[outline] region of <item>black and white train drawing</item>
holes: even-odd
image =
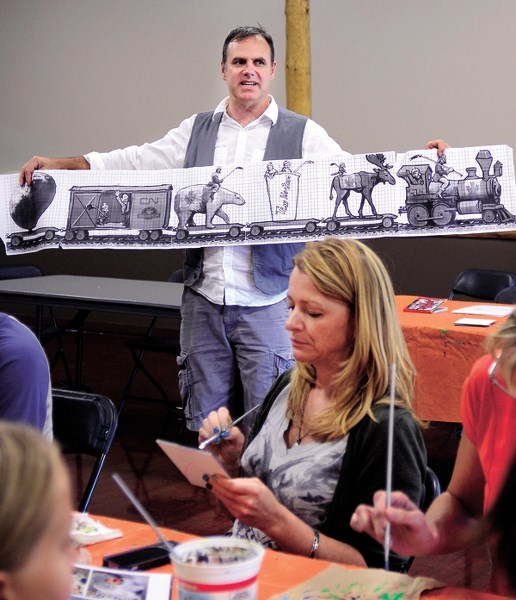
[[[380,153],[366,155],[366,160],[375,166],[373,172],[367,171],[361,171],[350,174],[346,174],[346,165],[342,162],[338,164],[332,162],[332,166],[338,166],[338,171],[332,174],[329,199],[333,201],[333,195],[335,191],[335,204],[332,216],[323,220],[321,224],[329,232],[334,232],[348,228],[375,228],[380,227],[388,229],[394,226],[397,215],[390,213],[379,214],[373,199],[373,192],[375,187],[380,184],[396,185],[396,181],[390,170],[394,167],[386,163],[386,157]],[[360,202],[356,216],[351,211],[349,205],[349,199],[351,192],[360,194]],[[341,204],[345,210],[346,216],[339,217],[338,214]],[[364,215],[364,208],[366,201],[371,214]]]
[[[203,245],[316,239],[328,235],[363,237],[375,235],[431,231],[480,226],[505,226],[516,221],[515,216],[502,202],[503,165],[486,149],[475,150],[476,165],[457,169],[447,163],[446,154],[436,159],[423,154],[405,155],[393,174],[394,168],[382,153],[364,155],[369,167],[348,172],[345,162],[326,162],[315,179],[316,161],[310,160],[264,162],[262,176],[254,169],[253,188],[247,187],[243,166],[232,167],[224,178],[221,167],[215,167],[209,183],[192,183],[175,188],[173,181],[160,185],[73,185],[60,197],[59,224],[47,215],[56,195],[56,183],[48,173],[35,173],[33,186],[16,189],[11,195],[9,212],[12,225],[5,237],[9,251],[61,245],[72,247],[104,246],[137,247]],[[50,225],[40,226],[43,214]]]
[[[168,227],[170,215],[172,185],[166,186],[136,187],[126,187],[119,189],[108,189],[100,187],[75,186],[70,189],[70,201],[68,217],[64,238],[68,242],[86,240],[92,236],[101,237],[122,235],[132,236],[142,241],[150,240],[157,241]]]
[[[514,215],[501,204],[502,188],[499,180],[503,173],[503,165],[497,160],[493,166],[493,158],[489,150],[480,150],[475,157],[482,173],[478,175],[476,166],[467,167],[465,175],[446,165],[446,155],[444,154],[436,161],[434,173],[428,161],[403,165],[396,174],[407,183],[405,205],[399,208],[400,214],[406,213],[409,225],[414,228],[421,228],[430,225],[445,227],[461,219],[474,220],[485,224],[510,222],[515,220]],[[414,155],[411,159],[432,160],[419,155]]]

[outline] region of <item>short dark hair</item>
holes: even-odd
[[[274,43],[270,34],[260,25],[256,27],[252,26],[241,26],[234,29],[229,33],[224,42],[222,52],[222,62],[225,63],[227,59],[227,49],[229,44],[234,41],[243,39],[254,36],[262,37],[268,44],[271,52],[271,64],[274,63],[275,57]]]

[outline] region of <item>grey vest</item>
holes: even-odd
[[[251,259],[255,286],[264,293],[274,295],[282,292],[288,288],[288,279],[293,267],[293,258],[304,246],[303,242],[293,244],[269,244],[252,246]],[[271,127],[264,155],[264,160],[274,160],[302,158],[302,141],[307,118],[286,109],[280,108],[276,124]],[[213,165],[216,139],[223,113],[217,113],[213,118],[213,111],[197,114],[187,148],[184,164],[185,168]],[[184,261],[184,276],[186,285],[192,285],[202,276],[203,248],[185,250]]]

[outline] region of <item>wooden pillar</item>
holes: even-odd
[[[285,0],[286,28],[286,86],[287,108],[305,116],[311,116],[311,72],[309,0]]]

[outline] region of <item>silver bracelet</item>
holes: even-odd
[[[314,558],[320,542],[320,535],[318,530],[317,529],[313,529],[313,537],[312,546],[310,552],[308,556],[310,558]]]

